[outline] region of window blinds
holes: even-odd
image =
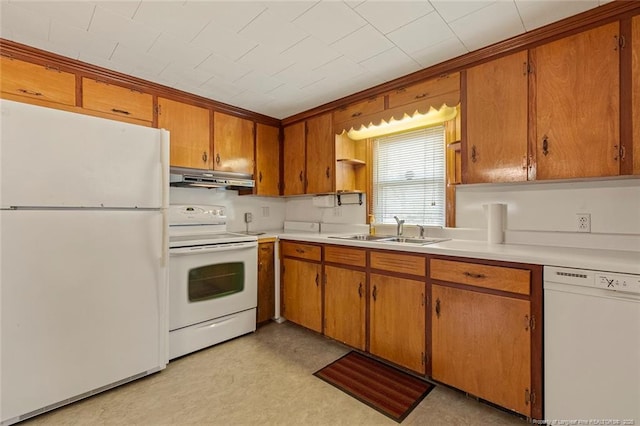
[[[379,138],[373,141],[373,213],[378,223],[396,223],[393,216],[397,216],[408,224],[419,224],[439,226],[445,226],[445,130],[443,125]]]

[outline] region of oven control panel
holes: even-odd
[[[169,225],[218,225],[226,223],[226,219],[225,208],[222,206],[210,205],[169,205]]]

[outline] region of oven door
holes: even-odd
[[[257,242],[249,242],[220,244],[181,248],[171,248],[169,268],[170,272],[169,286],[170,290],[169,307],[170,331],[234,313],[257,307]]]

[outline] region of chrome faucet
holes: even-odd
[[[403,225],[405,222],[405,220],[402,220],[400,219],[396,216],[394,216],[395,221],[396,219],[397,225],[397,236],[401,236],[403,233]]]
[[[425,228],[423,225],[416,225],[419,229],[419,234],[420,238],[424,238],[424,234]]]

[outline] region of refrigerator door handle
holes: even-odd
[[[161,249],[162,251],[160,263],[163,268],[167,266],[169,248],[168,225],[169,186],[169,140],[170,136],[169,132],[164,129],[161,129],[161,148],[160,152],[161,156],[162,180],[162,245]]]

